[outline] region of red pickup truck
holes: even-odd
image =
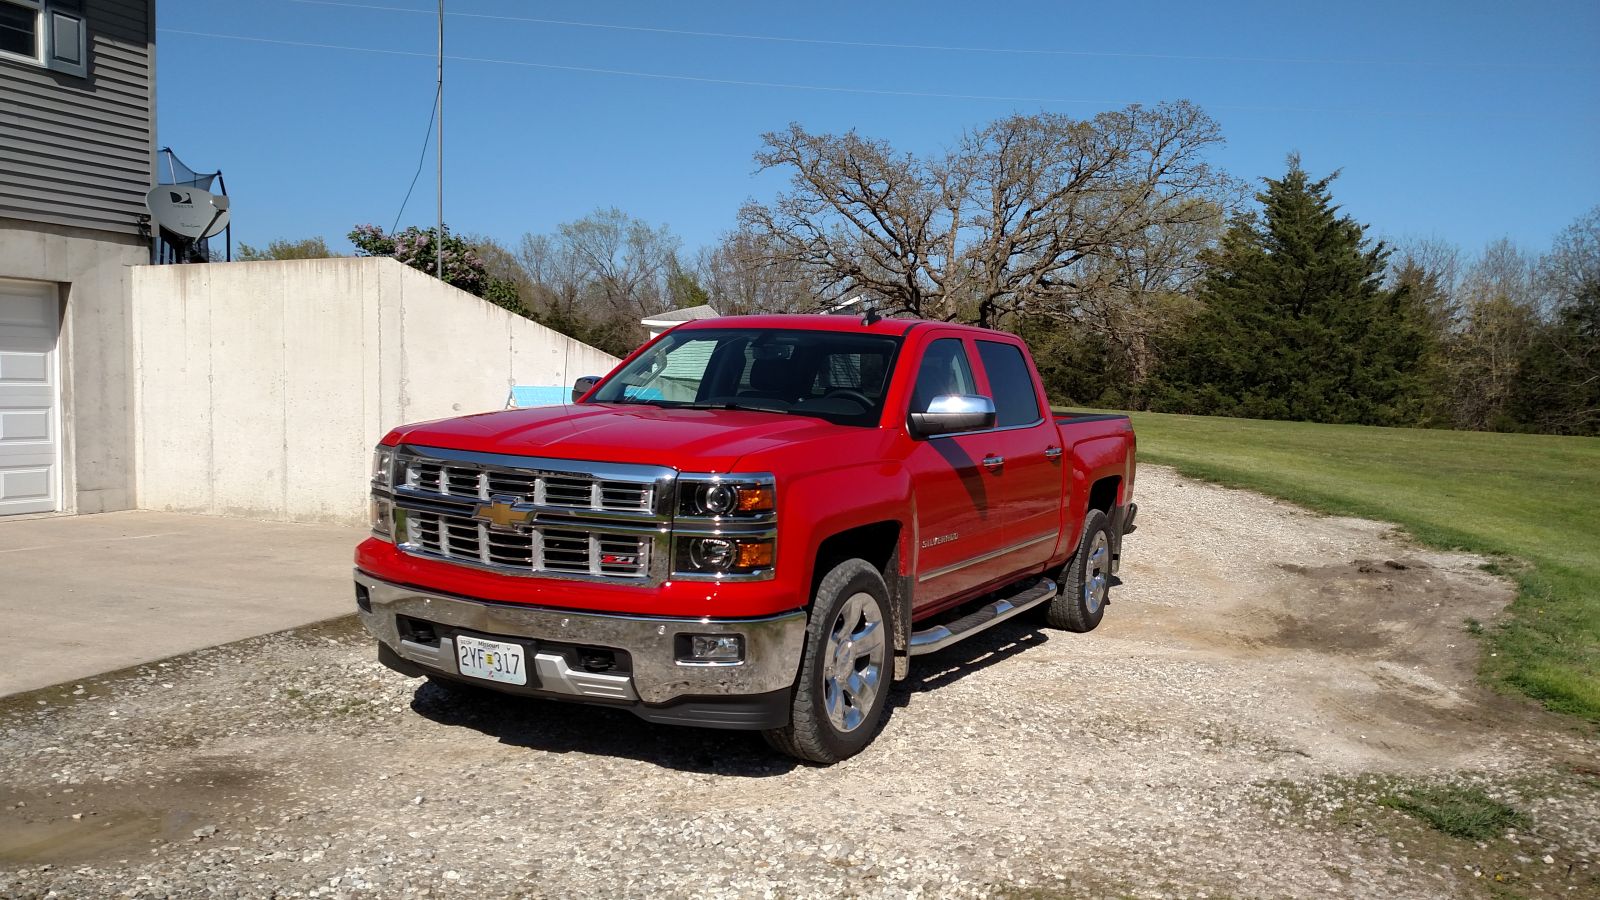
[[[652,722],[763,731],[775,749],[825,764],[851,756],[871,742],[883,718],[891,680],[907,678],[911,661],[1037,607],[1052,626],[1083,633],[1100,623],[1126,534],[1134,525],[1135,438],[1124,415],[1052,415],[1025,344],[1010,334],[938,322],[814,315],[723,318],[687,323],[646,344],[605,377],[581,379],[571,405],[473,415],[396,428],[376,447],[372,472],[372,536],[356,550],[356,600],[384,664],[411,677],[626,708]]]

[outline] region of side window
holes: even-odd
[[[0,56],[34,63],[62,73],[79,76],[87,76],[87,52],[88,42],[82,0],[0,0]]]
[[[1040,409],[1031,374],[1021,350],[1012,344],[989,341],[978,341],[980,358],[987,373],[996,409],[996,427],[1003,427],[1032,424],[1040,419]]]
[[[915,384],[911,404],[911,411],[924,411],[935,397],[948,394],[976,394],[976,383],[962,341],[955,338],[942,338],[931,342],[924,353]]]
[[[19,3],[12,0],[0,0],[0,51],[37,61],[39,57],[39,38],[41,13],[39,3],[34,0]]]

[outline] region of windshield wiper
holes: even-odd
[[[754,411],[789,415],[790,410],[763,406],[743,404],[730,401],[718,401],[716,402],[695,402],[683,404],[672,408],[697,409],[716,409]]]

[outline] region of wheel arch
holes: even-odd
[[[907,557],[902,548],[908,532],[899,520],[881,520],[844,529],[826,537],[818,545],[810,586],[810,595],[814,598],[820,580],[838,564],[848,559],[859,558],[869,563],[881,573],[889,592],[887,613],[890,617],[893,640],[894,678],[901,681],[908,674],[909,660],[907,653],[911,623],[912,579],[902,563]]]

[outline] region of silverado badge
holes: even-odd
[[[494,530],[515,531],[518,527],[530,525],[534,516],[532,508],[518,507],[513,497],[496,497],[488,502],[480,502],[475,509],[473,518],[488,523]]]

